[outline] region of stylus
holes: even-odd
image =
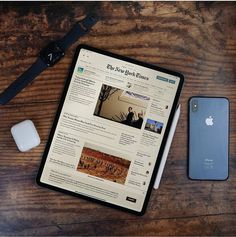
[[[154,185],[154,189],[158,189],[160,184],[161,179],[165,165],[169,151],[173,138],[176,128],[179,118],[180,114],[180,110],[181,106],[179,104],[178,107],[176,110],[173,120],[167,140],[166,144],[161,161],[157,174],[156,179]]]

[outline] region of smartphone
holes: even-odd
[[[189,101],[189,132],[188,167],[188,175],[190,179],[203,180],[226,180],[229,175],[228,161],[229,153],[229,101],[227,98],[219,97],[191,97]]]

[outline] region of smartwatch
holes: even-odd
[[[0,104],[4,105],[12,99],[23,89],[36,77],[43,71],[48,67],[52,67],[65,55],[65,51],[82,36],[88,32],[91,28],[98,20],[97,16],[91,15],[85,18],[81,21],[76,23],[74,27],[62,38],[56,41],[50,43],[44,48],[40,52],[39,57],[34,64],[20,76],[9,86],[0,94]]]

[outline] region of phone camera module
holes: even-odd
[[[192,111],[195,112],[198,110],[198,101],[197,100],[193,100],[192,103]]]

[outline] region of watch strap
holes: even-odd
[[[57,43],[65,52],[67,48],[68,48],[82,36],[86,34],[98,20],[98,17],[91,15],[86,17],[81,21],[77,22],[74,26],[64,37],[57,41]]]
[[[34,63],[19,77],[7,88],[0,94],[0,104],[4,105],[5,104],[7,103],[13,98],[23,89],[37,76],[46,68],[47,68],[47,65],[43,62],[41,58],[38,58],[35,63]]]

